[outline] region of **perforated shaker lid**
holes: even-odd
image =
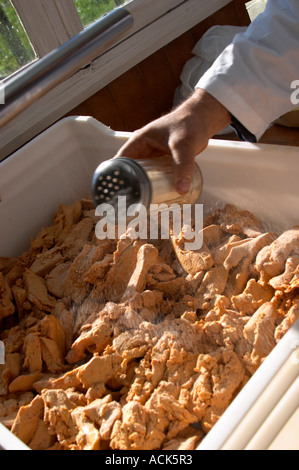
[[[118,196],[126,196],[126,206],[128,207],[133,204],[140,203],[148,208],[151,201],[151,184],[146,172],[141,165],[134,160],[124,157],[109,159],[99,165],[94,174],[92,182],[92,195],[95,206],[105,203],[117,207],[118,201]]]

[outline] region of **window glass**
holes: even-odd
[[[27,35],[10,1],[8,0],[0,0],[0,58],[1,56],[0,65],[0,80],[3,79],[23,66],[27,64],[36,58],[35,54]]]
[[[128,0],[74,0],[75,5],[77,9],[79,15],[84,26],[88,25],[113,9],[126,3],[128,3]]]

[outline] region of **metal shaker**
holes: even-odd
[[[165,204],[169,206],[173,204],[192,204],[199,198],[202,188],[203,183],[201,171],[196,163],[194,169],[193,177],[189,193],[185,195],[181,195],[175,190],[173,182],[173,164],[170,156],[163,156],[150,159],[145,159],[135,160],[125,157],[113,158],[104,162],[99,165],[94,174],[92,182],[92,195],[95,206],[105,203],[117,207],[119,196],[125,196],[127,208],[133,204],[142,204],[148,209],[151,204]]]

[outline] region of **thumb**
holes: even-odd
[[[194,158],[195,158],[191,149],[183,145],[172,150],[173,164],[173,172],[174,184],[175,188],[178,193],[183,195],[188,193],[190,189],[193,176],[194,166]]]

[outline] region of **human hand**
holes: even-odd
[[[185,194],[189,191],[192,179],[195,157],[207,147],[209,139],[223,128],[230,124],[231,120],[230,114],[222,104],[209,94],[201,89],[197,89],[190,98],[174,110],[141,128],[133,133],[131,137],[121,148],[117,153],[116,157],[124,156],[135,159],[151,158],[166,155],[171,155],[173,160],[173,170],[174,184],[178,193]]]

